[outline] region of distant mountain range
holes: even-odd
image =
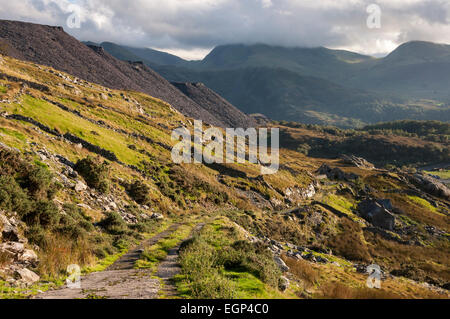
[[[246,127],[255,125],[255,119],[247,114],[262,114],[272,119],[317,124],[329,124],[344,127],[356,127],[373,123],[406,119],[450,121],[450,45],[416,41],[405,43],[384,58],[376,58],[347,51],[322,48],[290,48],[260,44],[252,45],[225,45],[217,47],[201,61],[187,61],[170,54],[147,48],[136,48],[105,42],[98,44],[90,42],[82,43],[66,33],[62,28],[14,21],[0,20],[0,49],[13,57],[50,66],[74,75],[82,79],[116,89],[136,90],[146,93],[169,103],[183,114],[221,127]]]
[[[169,103],[183,114],[196,119],[201,119],[210,124],[223,127],[243,127],[254,124],[254,119],[250,117],[228,103],[223,103],[214,109],[208,104],[207,109],[195,102],[157,73],[136,58],[132,61],[126,62],[112,56],[102,47],[90,43],[86,46],[65,32],[63,28],[15,21],[0,20],[0,48],[5,53],[15,58],[49,66],[76,76],[87,81],[97,83],[110,88],[133,90],[143,92]],[[212,99],[217,98],[213,94]]]
[[[133,61],[138,59],[155,70],[168,80],[176,82],[202,82],[220,94],[243,111],[249,113],[262,113],[274,119],[344,126],[357,126],[366,123],[404,119],[427,119],[450,120],[450,45],[415,41],[403,44],[384,58],[376,58],[342,50],[333,50],[322,47],[314,48],[288,48],[261,44],[251,45],[226,45],[217,47],[201,61],[187,61],[170,54],[151,49],[123,46],[108,42],[98,44],[112,55],[122,60]]]

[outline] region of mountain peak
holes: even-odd
[[[424,41],[408,41],[410,42],[403,43],[387,56],[383,60],[388,61],[397,62],[402,59],[404,63],[419,62],[421,61],[426,62],[436,61],[444,57],[450,57],[450,45],[430,42]]]

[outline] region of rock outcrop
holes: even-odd
[[[18,221],[18,218],[13,214],[7,214],[3,211],[0,211],[0,276],[10,282],[26,284],[31,284],[39,280],[39,276],[28,268],[37,266],[39,261],[35,251],[26,247],[27,243],[27,239],[23,237],[21,233],[25,227],[23,223]]]
[[[355,156],[356,155],[346,155],[344,154],[340,156],[343,163],[354,166],[359,168],[368,169],[374,169],[375,167],[374,165],[363,158]]]
[[[317,173],[322,175],[326,175],[328,179],[338,180],[342,180],[349,181],[354,180],[358,178],[358,175],[351,173],[347,173],[342,170],[339,168],[332,168],[326,164],[322,164],[322,166],[318,169]]]
[[[374,226],[389,230],[393,230],[395,225],[395,217],[387,208],[392,208],[390,201],[386,200],[376,200],[368,199],[361,202],[358,206],[358,210],[360,215],[369,222],[373,224]]]
[[[424,191],[430,194],[447,199],[450,199],[450,189],[445,185],[433,177],[421,174],[415,174],[410,177],[411,181],[420,188]]]

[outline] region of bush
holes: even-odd
[[[130,184],[127,190],[129,195],[134,200],[139,204],[144,205],[149,203],[150,201],[149,190],[150,190],[148,186],[139,180],[136,180],[134,183]]]
[[[21,188],[14,178],[10,176],[0,176],[0,208],[9,211],[15,211],[22,216],[30,212],[32,207],[32,203],[29,198],[25,191]]]
[[[108,212],[105,217],[97,224],[103,228],[109,233],[113,235],[123,235],[127,232],[128,228],[126,224],[118,213],[114,212]]]
[[[86,182],[90,187],[94,188],[103,193],[107,192],[109,188],[109,177],[110,167],[108,162],[106,161],[101,162],[99,159],[95,159],[89,155],[88,157],[80,160],[75,164],[75,170],[84,178]]]
[[[223,265],[225,269],[234,270],[245,270],[253,274],[264,282],[273,287],[278,287],[279,280],[281,273],[278,267],[274,261],[267,247],[261,244],[253,244],[246,241],[237,241],[231,245],[228,249],[221,250],[219,253],[219,263]]]
[[[60,217],[57,206],[52,202],[48,201],[40,201],[35,204],[35,206],[32,211],[25,215],[22,219],[29,225],[39,225],[45,228],[49,228],[59,223],[59,219]]]
[[[53,181],[53,176],[48,169],[41,166],[36,166],[26,171],[26,173],[19,179],[19,183],[23,189],[27,189],[30,196],[37,200],[48,199],[52,199],[61,186]]]

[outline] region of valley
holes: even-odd
[[[216,48],[204,61],[189,62],[166,54],[146,50],[91,43],[86,45],[65,33],[62,28],[0,19],[0,299],[27,299],[205,299],[449,299],[450,274],[450,190],[448,186],[450,156],[448,107],[441,94],[430,100],[417,90],[416,104],[406,103],[401,95],[377,94],[343,83],[351,70],[355,80],[361,68],[370,66],[379,71],[373,81],[382,80],[383,63],[398,63],[408,46],[380,60],[340,50],[273,48],[269,46],[228,46]],[[172,148],[180,141],[171,137],[174,130],[182,128],[192,133],[216,127],[219,132],[243,126],[280,129],[279,170],[262,175],[263,164],[246,159],[241,163],[173,163]],[[80,288],[68,287],[66,279],[72,280],[70,269],[80,269]],[[448,48],[431,46],[435,61],[445,62]],[[375,264],[379,269],[379,288],[370,288],[367,283]],[[282,57],[271,61],[277,68],[267,66],[266,54]],[[423,62],[420,55],[412,54],[410,63]],[[196,120],[203,120],[202,128],[195,127]],[[306,64],[294,63],[299,55]],[[190,148],[206,148],[205,142]],[[421,49],[428,44],[412,44]],[[247,141],[242,149],[251,148]]]

